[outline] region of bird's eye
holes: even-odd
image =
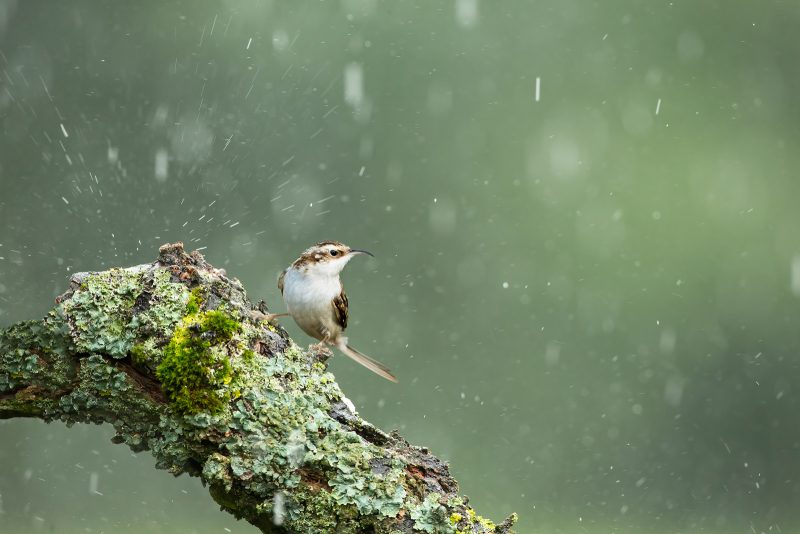
[[[340,253],[337,250],[333,249],[329,252],[331,256],[336,256]]]

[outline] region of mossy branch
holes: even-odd
[[[0,418],[35,417],[48,421],[110,423],[117,430],[113,442],[126,444],[136,451],[150,450],[159,468],[200,477],[222,509],[268,533],[349,533],[353,534],[442,533],[510,533],[515,515],[498,525],[475,514],[442,461],[397,435],[383,432],[360,418],[326,369],[327,354],[304,353],[279,327],[252,319],[253,307],[240,283],[208,264],[198,252],[186,254],[181,243],[163,246],[154,264],[71,276],[70,286],[43,320],[19,323],[0,332]]]

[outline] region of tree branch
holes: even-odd
[[[48,421],[110,423],[117,430],[113,442],[126,444],[135,451],[150,450],[159,468],[200,477],[221,508],[268,533],[510,533],[515,514],[498,526],[475,514],[442,461],[394,433],[387,434],[360,418],[326,369],[327,353],[302,352],[280,327],[253,319],[252,308],[240,283],[208,264],[198,252],[186,254],[181,243],[163,246],[154,264],[71,276],[69,289],[56,300],[56,306],[43,320],[22,322],[0,331],[0,418],[35,417]]]

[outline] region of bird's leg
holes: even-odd
[[[324,364],[333,356],[333,351],[328,347],[331,343],[329,332],[325,331],[322,338],[319,343],[315,344],[309,346],[309,351],[315,360]]]
[[[266,314],[258,310],[251,310],[250,313],[251,318],[256,321],[265,321],[270,323],[276,318],[290,315],[287,313],[276,314],[270,313]]]
[[[308,348],[314,352],[318,352],[326,350],[330,340],[330,332],[326,329],[322,330],[323,337],[319,343],[312,345]]]

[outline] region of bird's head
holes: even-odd
[[[334,241],[323,241],[305,250],[297,260],[293,264],[294,267],[314,274],[333,276],[338,275],[352,258],[357,255],[364,254],[371,256],[374,255],[365,250],[352,248],[340,242]]]

